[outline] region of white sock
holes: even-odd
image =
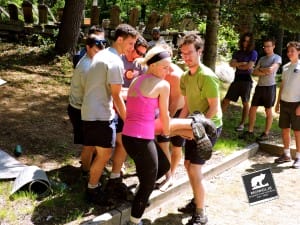
[[[139,223],[141,220],[141,218],[137,218],[130,216],[130,221],[136,224],[140,224]]]
[[[98,184],[94,185],[93,185],[89,183],[88,184],[88,188],[93,189],[97,188],[98,186]]]
[[[284,149],[284,154],[289,157],[291,156],[290,151],[290,149]]]
[[[110,176],[111,179],[115,179],[120,177],[121,176],[120,173],[111,173]]]
[[[296,152],[296,158],[300,159],[300,152]]]

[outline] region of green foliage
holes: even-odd
[[[239,38],[238,33],[234,31],[234,27],[229,25],[225,26],[226,25],[221,25],[219,26],[218,37],[218,55],[221,55],[227,58],[231,56],[233,52],[237,47],[238,42]]]

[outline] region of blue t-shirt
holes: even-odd
[[[257,59],[258,55],[258,53],[254,50],[247,52],[245,51],[239,50],[233,53],[232,59],[234,59],[238,62],[249,62],[251,61],[255,63]],[[244,70],[236,69],[235,75],[234,82],[239,81],[248,81],[252,82],[251,74],[253,70],[253,69]]]

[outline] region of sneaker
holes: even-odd
[[[287,156],[284,154],[283,153],[280,157],[274,160],[275,163],[279,163],[290,162],[291,161],[291,157]]]
[[[129,221],[125,224],[128,225],[143,225],[143,222],[141,221],[137,224],[138,223],[134,223],[130,221]]]
[[[189,203],[183,207],[179,208],[178,207],[178,211],[186,214],[190,214],[194,213],[194,212],[196,208],[196,206],[194,202],[194,198],[192,199],[191,199]]]
[[[207,216],[206,215],[194,214],[193,215],[191,219],[190,219],[186,225],[203,225],[207,224],[208,220]]]
[[[246,131],[244,132],[240,135],[238,137],[239,139],[248,140],[252,140],[254,137],[254,133],[252,132]]]
[[[296,158],[292,166],[293,168],[298,169],[300,168],[300,158]]]
[[[195,112],[187,117],[190,118],[193,120],[193,123],[200,123],[205,129],[206,134],[212,138],[217,138],[217,129],[213,121],[205,117],[204,114],[197,111],[196,110]]]
[[[113,204],[109,201],[108,200],[106,194],[102,191],[100,186],[97,186],[99,187],[93,189],[89,188],[86,189],[86,199],[88,202],[96,204],[102,206],[113,206]]]
[[[109,179],[106,185],[105,190],[110,197],[122,200],[128,201],[132,201],[134,197],[133,193],[132,193],[126,185],[126,184],[122,182],[122,178],[120,176],[119,178],[111,179]]]
[[[239,132],[244,130],[244,125],[240,124],[242,125],[240,125],[234,129],[236,130],[234,131],[239,131]]]
[[[264,132],[260,135],[260,136],[256,138],[257,143],[258,142],[263,141],[265,141],[269,139],[269,135]]]
[[[173,177],[168,177],[170,178],[167,178],[163,181],[162,182],[157,184],[157,189],[158,189],[163,192],[166,192],[169,188],[173,186]]]

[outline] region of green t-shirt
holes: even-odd
[[[209,106],[207,99],[210,98],[220,98],[219,85],[219,80],[215,73],[209,68],[202,64],[201,63],[196,72],[192,77],[187,70],[183,75],[180,80],[180,86],[182,95],[186,96],[188,109],[190,113],[197,111],[201,112],[205,114],[208,110]],[[222,126],[222,111],[220,105],[218,111],[212,119],[216,126],[217,127]]]

